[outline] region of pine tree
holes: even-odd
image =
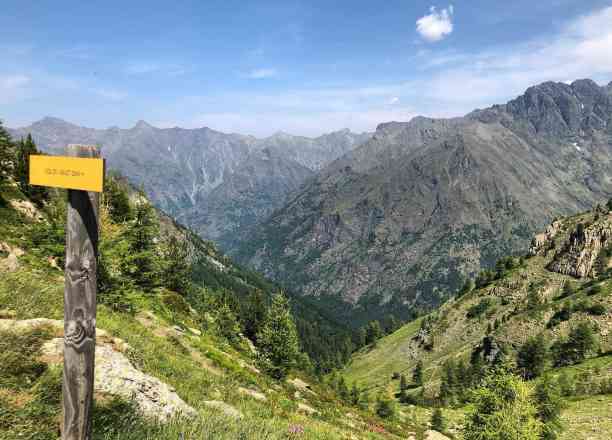
[[[553,440],[557,439],[563,427],[561,421],[561,412],[563,405],[561,394],[558,384],[554,382],[551,376],[545,376],[536,386],[535,391],[535,395],[539,419],[544,423],[542,435],[542,440]]]
[[[186,239],[179,240],[175,235],[170,235],[164,241],[162,247],[162,254],[163,258],[162,265],[162,279],[163,285],[167,288],[183,295],[186,295],[190,285],[191,273],[191,266],[189,263],[189,251]]]
[[[392,418],[395,414],[395,407],[392,401],[385,396],[381,394],[378,398],[376,404],[375,410],[377,415],[383,419]]]
[[[14,146],[10,136],[7,131],[3,126],[0,120],[0,187],[5,182],[12,173],[12,167],[14,159]]]
[[[130,203],[128,194],[126,189],[122,187],[120,183],[115,176],[111,175],[105,179],[104,190],[104,201],[108,207],[109,214],[112,220],[116,223],[121,223],[133,219],[133,211]]]
[[[517,356],[517,368],[519,372],[526,380],[530,380],[541,375],[545,368],[548,355],[548,350],[543,335],[541,334],[537,336],[529,338],[521,347],[518,351]]]
[[[263,323],[266,313],[266,305],[264,295],[262,291],[257,288],[249,293],[246,302],[246,306],[243,314],[245,319],[243,319],[245,335],[251,339],[256,341],[256,336],[262,323]]]
[[[441,407],[436,407],[433,412],[432,415],[430,423],[431,423],[431,428],[436,431],[440,432],[444,432],[446,424],[444,418]]]
[[[262,365],[270,374],[274,378],[281,379],[285,377],[289,369],[294,366],[299,353],[299,341],[295,324],[290,309],[288,300],[281,291],[273,296],[271,305],[267,312],[263,323],[257,335],[257,341]]]
[[[234,313],[227,303],[224,302],[218,309],[216,315],[216,325],[219,333],[227,339],[230,343],[234,344],[239,341],[240,326]]]
[[[30,155],[40,154],[30,134],[28,134],[25,140],[21,139],[17,144],[16,149],[16,157],[14,167],[14,171],[15,179],[23,193],[36,203],[41,204],[47,197],[47,188],[40,186],[34,186],[29,184],[29,171]]]
[[[379,321],[375,320],[374,320],[369,323],[369,324],[367,328],[366,341],[367,344],[373,344],[382,336],[382,332],[381,327]]]
[[[139,286],[144,289],[149,289],[159,286],[159,281],[158,277],[160,270],[160,265],[159,256],[157,255],[156,242],[159,231],[159,225],[153,207],[145,200],[144,195],[136,206],[135,213],[135,218],[127,233],[128,250],[123,259],[123,264],[122,271],[134,281]]]
[[[364,347],[367,343],[367,331],[365,327],[360,327],[354,334],[354,344],[357,350],[362,347]]]
[[[473,397],[473,406],[468,415],[467,422],[464,427],[463,434],[465,440],[500,439],[527,440],[539,440],[542,430],[542,423],[537,416],[537,409],[532,397],[528,386],[519,378],[505,371],[499,370],[494,374],[488,376],[482,387],[475,391]]]
[[[423,364],[422,360],[419,360],[416,365],[415,370],[414,368],[412,380],[415,385],[420,386],[423,384]]]
[[[357,406],[359,405],[360,399],[360,391],[358,387],[356,382],[353,382],[350,395],[350,401],[352,405]]]
[[[560,366],[576,364],[584,360],[597,346],[597,339],[592,327],[588,322],[581,322],[571,330],[566,340],[557,341],[551,348],[555,362],[555,366]]]
[[[349,390],[346,384],[346,382],[343,376],[341,376],[338,385],[338,393],[340,397],[343,401],[348,402],[349,400],[350,395],[349,394]]]

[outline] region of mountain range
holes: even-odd
[[[405,318],[418,311],[441,303],[460,287],[466,276],[473,276],[482,267],[491,267],[500,256],[525,251],[533,232],[557,215],[579,212],[612,195],[612,85],[601,87],[591,80],[581,80],[570,84],[549,82],[528,89],[525,94],[505,104],[475,111],[463,117],[448,119],[415,118],[406,123],[393,122],[379,125],[371,139],[332,163],[290,197],[290,201],[250,234],[251,239],[234,254],[239,260],[305,294],[314,296],[356,325],[370,319],[392,313]]]
[[[59,153],[69,143],[98,144],[110,168],[128,177],[133,185],[142,186],[156,205],[206,238],[214,240],[226,249],[229,243],[234,243],[242,230],[266,217],[284,202],[286,194],[298,188],[307,178],[369,137],[368,133],[356,134],[347,129],[313,138],[294,136],[280,132],[263,139],[243,135],[222,133],[208,128],[190,129],[175,128],[159,129],[141,120],[129,129],[116,128],[98,129],[81,127],[57,118],[47,117],[26,127],[9,131],[17,139],[31,133],[38,146],[44,151]]]
[[[144,188],[156,204],[207,239],[215,241],[239,262],[254,268],[294,290],[317,300],[337,316],[346,318],[354,325],[392,313],[405,319],[444,302],[465,280],[503,255],[524,252],[532,234],[556,216],[582,211],[612,196],[612,84],[603,87],[588,79],[569,84],[548,82],[529,88],[525,93],[508,103],[474,111],[463,117],[449,119],[415,118],[408,122],[381,123],[374,134],[355,134],[346,130],[311,139],[279,133],[264,139],[203,129],[158,129],[140,121],[134,128],[97,130],[79,127],[52,117],[11,132],[16,138],[31,132],[38,145],[48,152],[74,142],[101,144],[110,165]]]

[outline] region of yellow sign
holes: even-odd
[[[99,158],[84,158],[61,156],[30,155],[29,168],[29,183],[33,185],[45,186],[97,192],[102,192],[103,188],[104,174],[104,160]]]

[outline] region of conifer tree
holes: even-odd
[[[468,415],[467,422],[464,427],[463,434],[465,440],[502,439],[525,440],[539,440],[542,432],[542,423],[537,416],[537,409],[528,386],[517,377],[503,370],[499,370],[494,374],[489,375],[483,383],[482,387],[476,390],[473,397],[473,406]]]
[[[350,395],[350,401],[352,405],[357,406],[359,405],[360,399],[360,391],[358,387],[356,382],[353,382]]]
[[[238,322],[235,314],[226,302],[224,302],[217,311],[216,316],[216,323],[219,333],[227,339],[230,343],[234,344],[239,341],[240,326]]]
[[[392,401],[388,398],[382,394],[380,394],[376,402],[376,406],[375,408],[376,414],[380,417],[384,419],[391,418],[395,415],[395,407]]]
[[[431,423],[431,428],[436,431],[441,432],[445,431],[445,425],[446,425],[443,414],[442,410],[440,407],[436,407],[433,412],[432,415],[430,423]]]
[[[341,376],[339,381],[338,388],[338,393],[340,397],[343,401],[348,402],[349,400],[349,390],[346,384],[346,382],[343,376]]]
[[[191,266],[189,263],[189,252],[186,239],[180,239],[173,235],[170,235],[164,240],[162,248],[163,262],[162,282],[165,287],[183,295],[186,295],[190,285],[191,273]]]
[[[422,360],[419,360],[416,365],[415,370],[414,368],[412,380],[415,385],[420,386],[423,384],[423,364]]]
[[[145,200],[143,196],[136,206],[135,213],[135,218],[127,232],[128,250],[123,259],[123,272],[127,275],[139,286],[144,289],[149,289],[159,286],[159,281],[158,277],[160,269],[159,258],[156,252],[156,242],[159,229],[159,225],[153,207]]]
[[[266,313],[266,304],[263,292],[259,289],[253,289],[247,298],[244,312],[244,319],[243,319],[245,335],[251,339],[256,341],[256,336],[259,329],[264,320]]]
[[[380,324],[378,320],[374,320],[369,323],[367,330],[366,340],[367,344],[373,344],[382,336],[382,332]]]
[[[517,368],[519,372],[526,380],[530,380],[541,375],[545,368],[548,355],[548,350],[543,335],[539,334],[538,336],[529,338],[521,347],[518,351],[517,356]]]
[[[14,158],[14,146],[10,136],[7,131],[3,126],[0,120],[0,187],[5,182],[12,173],[12,166]]]
[[[105,179],[104,188],[104,201],[108,207],[108,211],[111,218],[115,223],[120,223],[133,219],[133,212],[126,189],[123,188],[114,175],[110,175]]]
[[[29,184],[29,171],[30,155],[35,155],[39,153],[30,133],[28,134],[25,140],[21,139],[17,144],[16,149],[16,156],[14,166],[14,171],[15,179],[19,186],[22,192],[35,202],[40,204],[47,198],[47,191],[45,187],[39,186],[34,186]]]
[[[289,369],[295,365],[299,352],[299,341],[295,324],[290,309],[288,300],[281,291],[273,296],[271,305],[267,312],[263,323],[257,335],[257,341],[262,365],[272,376],[278,379],[285,377]]]
[[[584,360],[597,346],[597,339],[590,324],[586,322],[581,322],[569,332],[567,339],[558,341],[551,347],[555,361],[555,366],[560,366],[576,364]]]
[[[539,419],[543,422],[542,440],[553,440],[557,439],[563,427],[561,421],[561,411],[563,406],[563,402],[561,396],[561,392],[557,383],[551,377],[547,375],[536,385],[535,392],[535,396]]]

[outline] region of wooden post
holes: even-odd
[[[100,193],[69,189],[68,194],[68,203],[66,233],[65,286],[64,297],[64,360],[62,393],[63,397],[63,411],[62,440],[89,440],[91,436],[91,416],[93,397],[95,351],[96,307],[99,213]],[[90,158],[99,158],[99,150],[96,146],[70,145],[66,148],[66,156]]]

